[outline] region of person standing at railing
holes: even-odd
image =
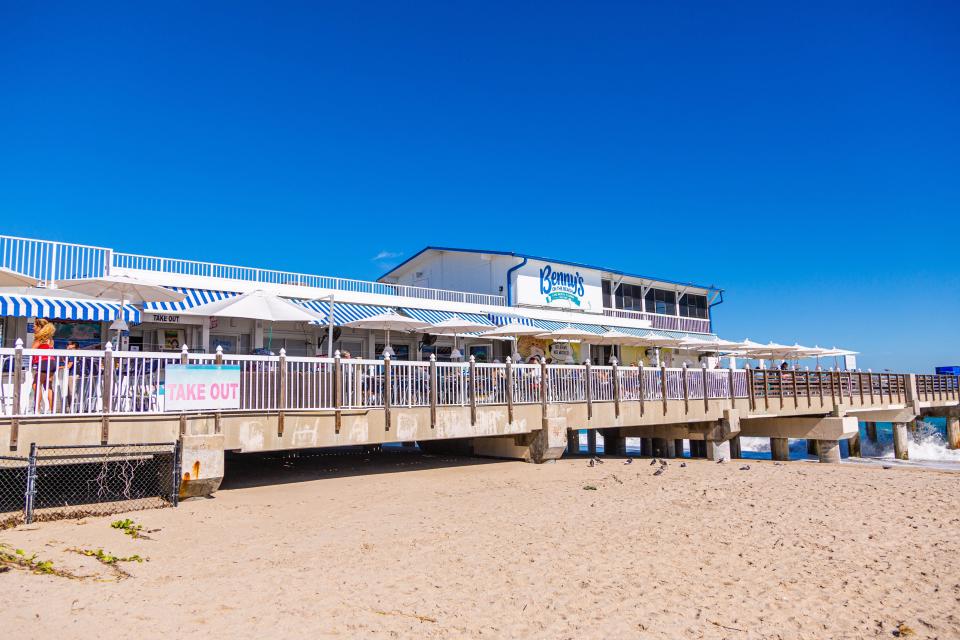
[[[32,359],[32,363],[34,371],[33,389],[34,395],[35,410],[38,414],[43,403],[41,398],[46,397],[47,411],[53,411],[55,373],[57,368],[56,359],[50,356],[35,355]],[[55,325],[44,319],[38,317],[34,324],[34,339],[32,349],[53,349],[54,343],[53,339],[56,331]]]

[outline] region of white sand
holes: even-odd
[[[924,638],[960,638],[960,476],[939,471],[799,463],[689,461],[686,469],[673,460],[665,474],[655,477],[647,459],[625,467],[619,459],[591,469],[580,459],[539,466],[515,462],[456,461],[394,453],[370,460],[360,456],[307,456],[283,464],[248,458],[232,467],[234,488],[170,509],[134,513],[130,517],[157,531],[151,540],[134,540],[109,527],[111,518],[49,523],[0,532],[0,541],[54,561],[56,566],[109,576],[95,561],[65,551],[68,547],[101,548],[114,554],[149,556],[149,563],[124,565],[133,577],[119,581],[71,580],[14,570],[0,574],[3,637],[288,637],[791,638],[889,638],[900,621]],[[240,488],[257,475],[286,483]]]

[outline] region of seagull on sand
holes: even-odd
[[[739,468],[739,470],[743,471],[747,471],[751,469],[750,465],[744,465]]]
[[[633,459],[631,458],[627,458],[624,462],[623,464],[628,465],[633,463]]]
[[[651,460],[650,466],[652,466],[656,464],[657,462],[656,458],[652,459],[654,460]]]
[[[665,468],[664,467],[660,467],[655,471],[653,475],[655,476],[659,476],[660,475],[664,472]]]
[[[722,456],[717,460],[717,464],[721,464],[725,462],[725,458]]]

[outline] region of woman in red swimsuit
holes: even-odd
[[[56,366],[56,359],[51,356],[34,355],[32,361],[35,372],[33,385],[35,409],[39,413],[41,397],[46,394],[48,410],[52,412],[54,400],[54,389]],[[53,349],[54,343],[53,339],[56,331],[55,325],[44,319],[38,318],[34,324],[34,341],[32,345],[32,349]]]

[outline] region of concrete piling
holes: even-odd
[[[597,449],[597,444],[596,437],[597,433],[595,429],[588,429],[587,432],[587,449],[588,455],[592,456],[596,455]]]
[[[604,429],[600,431],[603,438],[605,455],[626,456],[626,437],[619,435],[618,429]]]
[[[671,459],[677,457],[676,452],[676,439],[666,439],[664,442],[664,450],[663,457]]]
[[[818,441],[814,439],[807,439],[807,454],[813,456],[819,456],[818,449]]]
[[[947,416],[946,429],[947,447],[950,449],[960,449],[960,416]]]
[[[785,461],[789,460],[789,442],[787,438],[774,437],[770,438],[771,456],[774,461]]]
[[[878,441],[877,426],[876,422],[866,422],[866,433],[868,441],[876,445]]]
[[[819,460],[822,463],[826,463],[837,464],[841,462],[841,453],[839,440],[816,440]]]
[[[682,458],[684,455],[684,439],[674,439],[674,449],[675,457]]]
[[[652,438],[641,438],[641,457],[652,457]]]
[[[740,437],[738,436],[730,439],[730,451],[731,459],[737,459],[742,458],[742,451]]]
[[[858,433],[852,437],[848,440],[849,456],[852,457],[861,457],[861,441],[860,434]]]
[[[575,455],[579,454],[580,446],[579,440],[580,438],[580,430],[569,430],[567,436],[567,455]]]
[[[893,434],[895,458],[899,460],[909,460],[909,451],[908,442],[909,440],[907,423],[897,422],[893,424]]]
[[[708,440],[703,441],[704,451],[704,457],[710,460],[717,461],[721,459],[730,459],[730,442],[725,440],[721,441]]]
[[[667,439],[663,438],[652,438],[652,455],[655,457],[666,457]]]

